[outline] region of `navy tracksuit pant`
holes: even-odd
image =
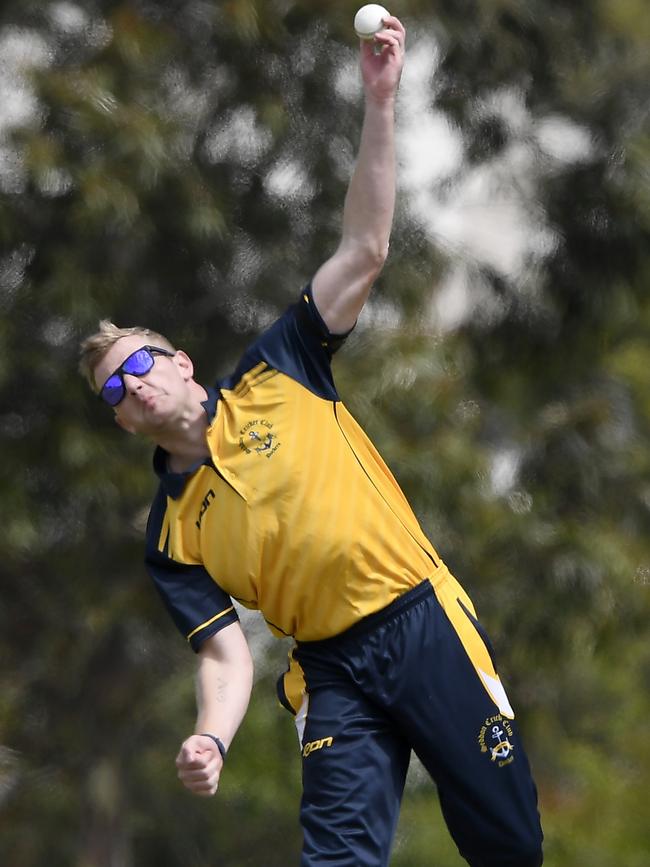
[[[381,611],[363,620],[341,635],[324,641],[299,643],[294,653],[304,672],[309,706],[303,736],[303,796],[300,815],[305,839],[300,867],[384,867],[388,862],[411,751],[415,752],[436,783],[444,818],[462,856],[473,867],[540,867],[542,836],[535,788],[514,721],[503,715],[487,692],[428,580]]]

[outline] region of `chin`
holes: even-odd
[[[137,426],[137,432],[146,436],[155,436],[165,431],[169,421],[166,417],[162,415],[158,416],[148,412],[147,418],[142,420]]]

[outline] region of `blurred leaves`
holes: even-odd
[[[274,679],[285,666],[286,645],[268,643],[255,618],[245,620],[257,657],[258,681],[251,710],[233,747],[217,801],[186,798],[174,777],[173,756],[193,722],[192,656],[169,624],[141,567],[143,522],[153,489],[148,446],[121,434],[76,373],[77,343],[103,317],[160,330],[192,354],[203,382],[229,371],[250,337],[287,304],[337,244],[343,198],[361,121],[359,83],[350,23],[358,4],[299,0],[179,0],[165,5],[145,1],[88,3],[7,1],[0,12],[0,403],[3,602],[0,608],[0,860],[9,867],[131,865],[284,865],[298,861],[299,762],[292,723],[274,704]],[[390,260],[356,331],[335,363],[339,391],[396,472],[433,542],[472,595],[491,633],[539,782],[550,867],[645,865],[649,848],[644,788],[650,769],[647,741],[650,589],[650,352],[647,15],[639,0],[539,4],[514,0],[430,2],[405,0],[394,10],[408,25],[410,52],[400,105],[402,186]],[[394,865],[460,864],[440,820],[433,787],[414,762],[392,861]]]

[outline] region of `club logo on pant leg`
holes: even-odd
[[[499,767],[503,767],[511,763],[514,759],[513,731],[510,721],[499,713],[486,719],[479,732],[478,741],[481,752],[486,754]]]

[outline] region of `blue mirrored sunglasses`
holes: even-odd
[[[126,393],[126,387],[124,381],[124,374],[140,377],[148,373],[154,365],[154,355],[159,354],[172,357],[175,353],[155,346],[145,345],[132,353],[122,363],[105,381],[99,393],[99,397],[110,406],[115,407],[122,401]]]

